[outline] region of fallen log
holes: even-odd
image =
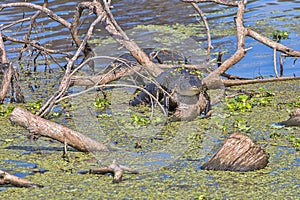
[[[0,185],[10,184],[15,186],[18,187],[43,187],[42,185],[36,184],[31,182],[27,180],[10,174],[2,170],[0,170]]]
[[[268,164],[269,154],[265,152],[265,150],[255,143],[249,138],[239,133],[233,133],[229,138],[225,140],[222,146],[212,158],[201,167],[201,169],[208,170],[234,171],[251,171],[260,169],[264,168]]]
[[[279,124],[281,125],[288,126],[300,126],[300,108],[294,111],[294,112],[290,114],[290,118],[288,120],[280,122]]]
[[[86,152],[93,151],[108,151],[112,150],[110,147],[102,143],[100,143],[76,131],[70,129],[54,122],[44,119],[29,112],[17,106],[12,112],[10,116],[11,123],[15,123],[25,128],[32,134],[37,137],[42,136],[50,138],[71,146],[76,149],[80,151]]]

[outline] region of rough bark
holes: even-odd
[[[264,168],[268,164],[269,154],[265,152],[265,150],[255,143],[249,138],[239,133],[233,133],[229,138],[225,140],[222,146],[212,158],[201,167],[202,169],[209,170],[235,171],[249,171],[258,170]]]
[[[61,125],[42,118],[31,113],[19,107],[16,107],[11,114],[10,117],[11,122],[18,124],[26,129],[36,137],[42,136],[54,139],[62,143],[66,143],[76,149],[80,151],[86,152],[93,151],[107,151],[111,150],[109,147],[90,138],[76,131],[70,129]]]

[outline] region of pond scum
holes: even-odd
[[[32,141],[27,138],[29,132],[17,126],[11,125],[8,119],[8,115],[12,108],[11,104],[1,105],[1,132],[0,165],[2,169],[44,186],[43,188],[20,188],[5,186],[0,187],[0,194],[2,199],[143,199],[296,199],[300,197],[299,185],[300,175],[299,127],[288,128],[276,126],[276,123],[287,119],[290,112],[299,107],[300,97],[298,82],[293,81],[278,83],[269,83],[262,85],[253,85],[231,88],[236,90],[241,89],[248,91],[253,91],[254,95],[250,98],[242,95],[227,99],[213,107],[215,114],[209,119],[203,119],[199,118],[192,122],[186,122],[185,129],[190,132],[191,147],[182,156],[170,165],[156,170],[138,174],[125,174],[122,183],[112,184],[112,177],[108,175],[79,174],[83,170],[87,170],[98,166],[94,154],[78,152],[70,149],[68,162],[62,158],[62,145],[47,139],[41,138],[36,141]],[[265,147],[270,156],[269,164],[266,168],[258,171],[241,173],[224,171],[210,171],[200,170],[200,166],[205,162],[199,155],[203,147],[201,142],[209,132],[213,133],[215,128],[223,131],[216,144],[228,137],[231,132],[239,131],[248,136],[259,144]],[[218,112],[221,107],[225,109],[225,121],[213,127],[207,127],[209,120],[217,120]],[[59,116],[53,117],[53,121],[63,122],[72,127],[72,117],[68,116],[64,112]],[[110,103],[103,101],[104,105],[109,107]],[[37,106],[31,103],[27,108]],[[97,106],[102,102],[96,99]],[[204,134],[202,130],[208,130]]]

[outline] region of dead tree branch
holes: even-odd
[[[110,10],[110,6],[108,2],[104,0],[102,1],[104,9],[106,13],[106,18],[102,22],[105,27],[105,28],[112,37],[126,48],[138,62],[139,63],[144,66],[147,70],[149,72],[154,76],[158,76],[162,71],[155,63],[153,63],[147,54],[132,40],[130,40],[128,36],[126,34],[117,23],[114,18]],[[96,14],[99,15],[98,13]]]
[[[268,38],[263,36],[256,32],[248,28],[246,28],[246,32],[247,36],[249,36],[258,41],[273,49],[277,49],[276,50],[286,54],[293,57],[300,57],[300,51],[294,50],[286,46],[276,42]]]
[[[240,85],[252,84],[263,83],[272,82],[287,81],[296,80],[300,80],[300,77],[295,77],[291,76],[293,77],[282,77],[274,78],[262,79],[258,79],[240,80],[226,80],[222,79],[222,83],[223,83],[225,87],[230,87]]]
[[[226,60],[216,69],[205,78],[203,79],[203,83],[207,88],[212,89],[217,88],[223,86],[221,82],[225,83],[229,85],[234,82],[232,81],[228,82],[224,80],[220,81],[220,75],[224,74],[231,66],[239,62],[245,55],[247,50],[245,47],[245,37],[248,36],[260,42],[273,49],[274,49],[274,52],[279,51],[288,55],[296,57],[300,57],[300,51],[294,50],[261,35],[254,31],[249,28],[245,28],[243,22],[243,17],[247,1],[241,1],[219,0],[181,0],[184,2],[193,3],[212,2],[228,6],[233,6],[238,7],[238,10],[235,19],[237,35],[237,49],[235,53],[231,57]],[[259,80],[252,80],[246,81],[242,80],[235,83],[235,85],[262,82],[269,82],[266,80],[263,81]],[[281,80],[292,79],[289,77],[285,79],[279,79]],[[275,70],[276,77],[278,78],[277,71]],[[269,79],[270,83],[275,80]]]
[[[114,174],[113,183],[118,183],[122,181],[122,179],[124,171],[127,171],[134,174],[137,174],[138,172],[129,168],[118,164],[114,162],[113,163],[106,167],[102,167],[90,170],[89,173],[94,174],[101,174],[112,173]]]
[[[76,149],[80,151],[86,152],[93,151],[109,151],[113,149],[104,144],[91,139],[80,133],[72,130],[59,124],[50,121],[42,118],[31,113],[17,106],[10,115],[10,119],[12,123],[16,123],[25,128],[32,134],[35,139],[41,136],[51,138],[58,141],[62,143],[66,143]]]
[[[236,6],[239,4],[237,3],[241,1],[240,0],[236,1],[230,0],[181,0],[182,2],[193,3],[198,3],[211,2],[223,5],[230,6]]]
[[[216,85],[216,78],[220,77],[220,75],[227,71],[230,67],[238,62],[245,56],[246,52],[245,45],[244,46],[246,33],[243,23],[243,16],[245,8],[245,4],[239,0],[238,5],[238,10],[235,19],[237,34],[237,50],[231,57],[226,60],[216,69],[205,78],[203,80],[203,84],[208,88],[214,88],[219,87],[219,84]]]
[[[0,70],[3,70],[3,77],[0,89],[0,103],[3,103],[9,89],[9,86],[11,83],[12,99],[14,99],[14,91],[16,91],[15,100],[17,102],[24,102],[24,97],[22,93],[18,82],[18,78],[16,70],[13,68],[12,63],[8,61],[2,35],[2,33],[0,30],[0,52],[2,53],[1,60],[1,69]]]
[[[18,60],[21,60],[22,56],[22,54],[25,50],[27,46],[26,42],[30,39],[30,36],[32,32],[32,30],[35,25],[35,21],[39,16],[42,12],[41,10],[38,10],[34,15],[30,17],[30,22],[31,22],[28,29],[27,33],[24,37],[24,40],[26,43],[23,44],[21,49],[20,50],[20,54]],[[46,2],[48,1],[44,2],[43,7],[47,7],[48,2]]]
[[[18,177],[10,174],[2,170],[0,170],[0,185],[10,184],[17,187],[43,187],[42,185],[36,184],[29,181],[25,179],[21,178]]]
[[[79,56],[80,54],[80,52],[82,52],[86,45],[88,40],[91,36],[93,32],[95,25],[100,22],[103,18],[103,15],[99,15],[90,26],[88,31],[85,37],[81,43],[75,54],[68,62],[64,77],[62,79],[59,89],[48,101],[39,111],[38,114],[40,116],[44,116],[51,111],[56,101],[65,95],[70,86],[71,80],[71,74],[74,63]]]
[[[204,24],[206,29],[207,35],[207,40],[208,44],[207,51],[207,61],[211,60],[210,59],[210,51],[213,47],[211,43],[211,36],[210,31],[207,20],[204,14],[201,10],[196,3],[191,3],[194,8],[198,13],[203,21]]]
[[[60,17],[54,13],[49,9],[43,6],[38,5],[30,3],[24,2],[17,2],[19,3],[14,3],[0,4],[0,11],[6,8],[13,7],[25,7],[30,8],[35,10],[39,10],[46,14],[52,19],[55,21],[56,21],[63,25],[69,29],[71,29],[71,23],[70,23],[64,19]]]
[[[2,54],[1,61],[2,65],[1,67],[3,70],[4,77],[3,77],[0,90],[0,103],[3,103],[5,97],[9,88],[9,86],[11,82],[13,71],[11,63],[8,62],[6,55],[6,53],[2,37],[2,33],[0,31],[0,50]]]

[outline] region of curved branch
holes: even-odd
[[[258,41],[273,49],[277,49],[276,50],[291,56],[298,57],[300,57],[300,51],[294,50],[286,46],[276,42],[268,38],[263,36],[256,32],[248,28],[246,28],[246,32],[247,36],[249,36]]]
[[[17,3],[13,3],[1,4],[0,7],[0,11],[6,8],[11,7],[27,7],[33,9],[39,10],[43,12],[49,16],[52,19],[60,23],[69,29],[71,28],[71,23],[68,22],[62,18],[55,14],[50,10],[47,8],[46,7],[34,4],[25,2],[19,2]]]
[[[201,17],[206,29],[207,35],[207,40],[208,44],[207,51],[207,61],[211,60],[210,59],[210,49],[212,49],[213,48],[211,42],[211,38],[210,31],[206,18],[204,14],[201,10],[196,3],[191,3],[192,5]]]

